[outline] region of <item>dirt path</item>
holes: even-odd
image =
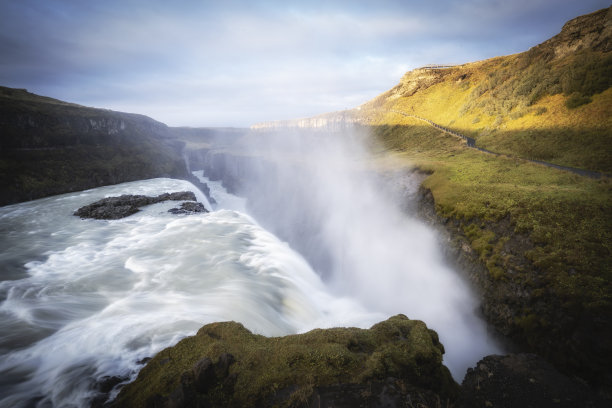
[[[474,138],[469,137],[437,124],[431,120],[396,110],[390,110],[390,112],[396,113],[408,117],[414,118],[423,121],[436,128],[450,135],[464,139],[468,147],[473,148],[482,152],[498,156],[503,156],[511,158],[515,158],[557,169],[571,172],[583,176],[598,179],[604,177],[609,177],[610,175],[598,172],[565,166],[555,164],[543,161],[523,158],[495,152],[485,149],[476,146],[476,142]]]

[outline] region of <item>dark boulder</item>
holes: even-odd
[[[125,195],[105,198],[88,205],[81,207],[73,214],[82,218],[87,218],[113,220],[123,218],[138,212],[140,207],[170,200],[173,201],[196,201],[195,194],[189,191],[182,191],[184,192],[165,193],[155,197],[140,195]],[[193,210],[192,212],[202,212]]]
[[[200,213],[204,213],[208,212],[202,203],[196,202],[186,202],[181,204],[180,208],[173,208],[167,211],[174,214],[187,214]]]
[[[475,368],[469,368],[462,384],[460,398],[456,406],[463,408],[495,407],[501,408],[524,407],[542,408],[551,407],[559,408],[568,407],[602,407],[607,406],[598,395],[585,384],[577,380],[572,379],[558,372],[555,368],[540,357],[534,354],[512,354],[507,356],[491,355],[479,361]]]

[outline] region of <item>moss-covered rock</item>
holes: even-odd
[[[442,362],[443,347],[438,340],[437,334],[420,321],[397,315],[368,329],[349,328],[317,329],[303,334],[271,338],[254,334],[235,322],[214,323],[202,327],[195,336],[183,339],[175,346],[161,351],[144,367],[135,381],[123,388],[115,403],[118,407],[177,406],[299,406],[315,402],[327,401],[335,406],[382,406],[390,401],[399,407],[408,401],[434,407],[441,401],[452,401],[457,397],[458,387]]]

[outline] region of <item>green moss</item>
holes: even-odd
[[[460,140],[419,123],[401,118],[395,113],[382,116],[387,123],[400,122],[401,126],[388,124],[374,127],[373,131],[389,152],[431,173],[422,185],[433,193],[437,212],[440,216],[457,222],[495,284],[517,289],[521,296],[510,300],[515,319],[505,323],[504,330],[512,333],[514,339],[562,364],[572,364],[571,369],[589,378],[596,378],[612,359],[612,349],[599,345],[597,338],[607,338],[612,320],[612,199],[612,187],[609,178],[592,179],[510,157],[490,155],[464,147]],[[570,362],[561,356],[579,349],[583,351]],[[523,306],[533,306],[537,311],[537,320],[524,310]],[[551,139],[546,139],[541,146],[554,146]],[[554,340],[560,337],[566,339],[563,343]],[[601,147],[602,154],[606,155],[606,148]]]
[[[315,387],[337,384],[366,383],[370,381],[381,381],[391,376],[407,381],[414,390],[430,390],[444,398],[454,398],[457,388],[446,368],[441,364],[443,349],[435,332],[427,329],[424,323],[398,315],[375,325],[369,330],[352,328],[318,329],[304,334],[273,338],[253,334],[237,323],[215,323],[204,326],[195,336],[184,339],[175,346],[164,350],[154,357],[140,373],[137,380],[124,388],[118,398],[119,405],[133,407],[144,406],[147,399],[157,394],[168,396],[180,385],[181,379],[204,356],[216,361],[223,352],[234,355],[235,363],[231,365],[230,374],[236,377],[231,392],[218,387],[208,393],[207,397],[220,406],[248,406],[274,399],[275,395],[291,390],[290,395],[285,401],[305,401]]]

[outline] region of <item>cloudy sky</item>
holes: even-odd
[[[27,89],[32,92],[85,105],[145,114],[173,126],[246,126],[259,121],[303,117],[357,106],[395,85],[406,71],[430,63],[461,63],[524,51],[557,33],[568,19],[609,6],[609,0],[422,0],[323,1],[191,0],[0,0],[0,85]]]

